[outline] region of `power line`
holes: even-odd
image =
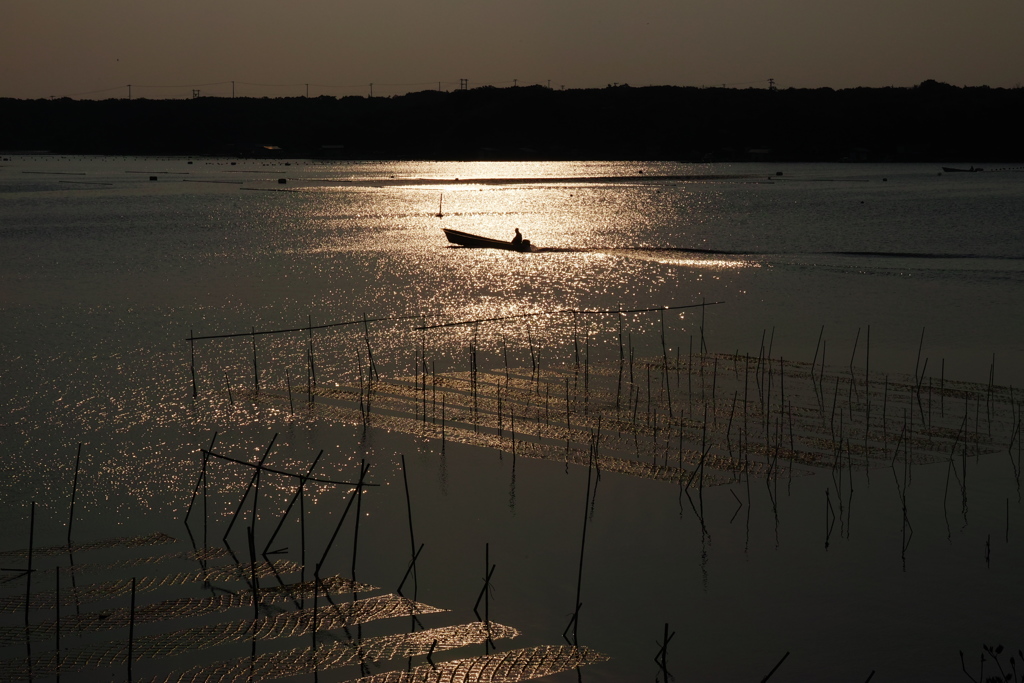
[[[168,85],[158,85],[132,84],[132,87],[139,88],[149,88],[153,89],[168,88],[182,88],[191,89],[229,84],[232,81],[223,81],[219,82],[196,84]]]
[[[127,88],[130,100],[133,88],[137,97],[140,89],[151,90],[170,90],[177,89],[189,91],[220,86],[231,85],[231,96],[235,97],[235,86],[247,86],[253,88],[295,88],[309,96],[310,87],[325,91],[359,90],[369,88],[372,94],[373,89],[406,88],[441,89],[445,86],[455,89],[469,90],[469,79],[447,80],[425,82],[380,83],[375,81],[371,83],[327,84],[319,83],[263,83],[240,81],[221,81],[196,84],[140,84],[122,85],[50,97],[86,97],[103,93],[113,92]],[[724,88],[753,85],[767,83],[770,90],[777,88],[774,79],[759,79],[749,81],[704,85],[700,87],[709,88],[719,87]],[[476,88],[485,87],[517,86],[521,79],[507,79],[509,80],[474,81]],[[550,88],[551,79],[534,82],[534,85]],[[560,89],[565,90],[564,84]]]
[[[105,92],[109,92],[123,89],[127,86],[119,86],[85,92],[68,94],[59,96],[60,97],[77,97]]]

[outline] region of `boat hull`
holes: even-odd
[[[532,247],[527,240],[517,245],[509,241],[502,241],[476,235],[448,228],[442,228],[449,242],[459,246],[473,248],[490,248],[507,250],[511,251],[528,252],[532,251]]]

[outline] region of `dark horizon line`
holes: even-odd
[[[554,92],[583,92],[621,89],[632,90],[663,90],[791,91],[829,91],[834,92],[863,91],[915,90],[924,87],[938,87],[956,90],[981,90],[1014,91],[1024,89],[1024,84],[1019,83],[1013,86],[969,85],[960,86],[933,79],[926,79],[914,85],[904,86],[805,86],[775,87],[773,78],[762,81],[715,85],[691,85],[653,84],[634,86],[627,83],[610,83],[603,87],[554,87],[540,83],[504,85],[487,84],[471,87],[447,89],[427,88],[386,95],[372,95],[373,83],[353,85],[291,84],[262,84],[239,81],[226,81],[204,84],[197,87],[190,85],[144,85],[128,84],[82,93],[31,98],[0,95],[0,100],[29,101],[46,101],[63,100],[103,102],[110,101],[150,101],[205,99],[230,99],[253,100],[276,99],[284,100],[297,99],[390,99],[426,93],[448,94],[485,90],[540,90]],[[322,93],[312,96],[308,94],[290,95],[204,95],[200,93],[203,86],[235,84],[266,88],[307,87],[338,89],[371,88],[371,93],[364,95],[333,95]],[[166,89],[177,88],[194,91],[193,97],[169,97],[137,96],[117,97],[93,98],[86,95],[134,88],[145,89]],[[402,84],[375,84],[379,87],[400,87]],[[754,87],[753,83],[766,83],[768,87]]]

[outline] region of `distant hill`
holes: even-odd
[[[346,159],[530,160],[561,159],[835,161],[1024,161],[1024,137],[1020,130],[1024,101],[1023,88],[956,87],[930,80],[912,88],[800,89],[753,89],[611,86],[603,89],[553,90],[539,86],[503,88],[485,87],[453,92],[424,91],[386,98],[200,98],[188,100],[0,100],[0,149],[92,154],[147,154],[318,157]]]

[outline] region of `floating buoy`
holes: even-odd
[[[286,184],[287,180],[286,178],[279,178],[277,182],[280,184]]]
[[[156,181],[158,180],[158,176],[149,176],[149,180],[152,181]]]

